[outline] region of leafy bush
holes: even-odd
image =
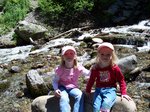
[[[54,0],[38,0],[38,3],[41,9],[42,9],[42,13],[45,14],[51,15],[53,18],[57,17],[62,11],[63,10],[63,6],[62,6],[56,2],[56,3],[52,1]]]
[[[7,0],[4,5],[4,9],[3,14],[0,15],[0,26],[1,30],[0,28],[0,33],[3,34],[5,33],[15,26],[18,21],[24,18],[29,10],[29,0]]]
[[[92,10],[94,4],[93,4],[92,0],[81,0],[83,1],[79,1],[74,4],[74,9],[78,11],[82,11],[82,10],[86,9],[90,11]]]
[[[70,15],[70,16],[76,12],[78,11],[82,11],[86,9],[87,10],[92,10],[93,4],[93,0],[62,0],[64,1],[58,0],[38,0],[39,6],[42,11],[42,13],[50,15],[50,17],[54,18],[58,18],[60,16],[58,15],[64,14],[64,16]]]

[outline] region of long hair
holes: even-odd
[[[115,49],[112,53],[112,58],[110,64],[112,66],[116,64],[117,64],[118,58],[116,54]],[[99,54],[99,52],[97,52],[96,63],[95,61],[96,66],[100,64],[98,63],[101,63],[99,57],[100,59]]]

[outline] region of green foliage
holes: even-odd
[[[0,28],[1,26],[0,33],[3,34],[5,33],[15,26],[18,21],[23,19],[26,15],[29,10],[29,0],[7,0],[4,7],[4,11],[3,14],[0,15]]]
[[[75,3],[74,4],[74,9],[78,11],[81,11],[85,9],[90,10],[92,10],[94,4],[93,4],[92,0],[81,0],[83,1],[79,1]]]
[[[76,12],[78,11],[82,11],[86,9],[87,10],[92,10],[93,4],[93,0],[62,0],[64,1],[58,0],[38,0],[39,6],[44,14],[48,14],[51,15],[49,16],[53,18],[57,18],[60,16],[58,15],[64,14],[66,17],[66,15],[70,15],[70,16]]]
[[[6,0],[0,0],[0,8],[4,6]]]
[[[58,4],[56,1],[56,3],[52,1],[54,0],[38,0],[38,5],[39,5],[41,9],[43,14],[48,14],[52,16],[52,18],[58,17],[58,15],[62,12],[63,8],[64,7],[60,5],[62,4]]]

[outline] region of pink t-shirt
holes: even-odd
[[[67,89],[74,88],[78,87],[78,77],[79,79],[80,75],[83,75],[88,76],[89,74],[89,70],[88,70],[84,67],[81,65],[79,65],[75,68],[68,69],[62,66],[60,66],[56,67],[55,71],[55,75],[56,74],[54,79],[53,80],[53,87],[54,89],[58,89],[58,86],[61,85],[67,88]]]

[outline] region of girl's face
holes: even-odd
[[[75,57],[76,56],[74,51],[72,50],[67,50],[63,56],[64,61],[70,62],[74,61]]]
[[[109,65],[112,59],[112,55],[113,51],[109,48],[108,47],[104,47],[102,48],[98,51],[98,53],[100,62],[105,65]]]

